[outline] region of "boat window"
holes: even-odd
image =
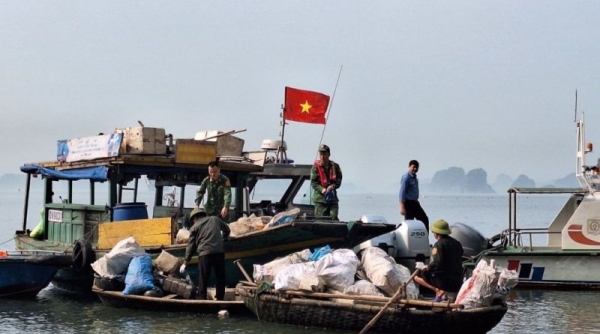
[[[78,181],[72,181],[72,198],[69,200],[68,182],[60,182],[62,187],[55,187],[55,196],[53,196],[53,202],[71,203],[82,204],[90,204],[90,186],[88,180],[82,180]]]
[[[288,179],[262,179],[257,182],[252,191],[250,198],[251,202],[270,201],[274,203],[280,202],[283,196],[291,184],[292,180]]]
[[[302,185],[301,187],[293,199],[293,204],[310,205],[314,204],[312,200],[312,190],[310,180],[305,180]]]
[[[197,189],[199,189],[199,184],[198,186],[194,185],[189,185],[185,187],[185,191],[184,208],[190,208],[194,207]],[[236,204],[236,188],[231,186],[231,192],[232,196],[231,200],[232,206]],[[178,202],[180,197],[179,194],[180,188],[178,188],[178,194],[176,198]],[[169,188],[165,188],[165,196],[170,190]],[[167,206],[166,205],[167,201],[163,198],[163,205]],[[204,204],[206,201],[206,193],[203,202]]]

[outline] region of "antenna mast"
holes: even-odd
[[[281,141],[278,147],[276,154],[276,162],[279,163],[287,163],[288,160],[287,157],[286,149],[284,139],[285,127],[286,123],[285,118],[285,107],[282,103],[281,107],[282,111],[280,114],[281,119],[280,122],[281,128],[280,135]]]

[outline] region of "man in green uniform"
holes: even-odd
[[[225,259],[224,240],[227,240],[230,233],[230,229],[228,225],[218,217],[212,216],[207,217],[203,209],[194,209],[191,213],[190,219],[193,223],[190,233],[183,264],[180,268],[180,272],[183,276],[186,272],[186,268],[193,256],[198,252],[198,290],[197,299],[207,299],[207,286],[210,274],[213,269],[215,273],[216,289],[216,300],[224,300],[225,289],[226,285],[225,278]]]
[[[208,171],[209,175],[202,182],[197,191],[194,208],[198,208],[206,192],[207,193],[207,197],[204,208],[208,216],[217,216],[226,221],[228,220],[229,207],[231,203],[231,185],[229,179],[220,173],[220,169],[216,161],[211,161],[208,166]]]
[[[452,233],[446,220],[438,220],[431,226],[431,231],[437,241],[434,245],[431,252],[432,259],[427,267],[426,266],[420,276],[416,276],[414,279],[418,284],[434,291],[436,295],[435,301],[447,300],[446,292],[452,293],[456,293],[460,290],[463,280],[463,272],[462,261],[463,249],[461,243],[448,235]]]
[[[311,186],[314,191],[313,200],[315,207],[315,217],[329,216],[334,220],[338,220],[339,206],[339,200],[337,194],[337,189],[341,187],[342,181],[342,172],[340,166],[336,163],[329,159],[330,155],[330,148],[325,144],[319,146],[319,160],[316,160],[311,170]]]

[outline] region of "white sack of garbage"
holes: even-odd
[[[133,257],[146,255],[145,251],[138,245],[133,237],[129,237],[120,241],[112,248],[110,252],[91,264],[92,269],[101,277],[110,279],[125,275],[127,271],[130,262]]]
[[[241,217],[235,222],[229,224],[231,232],[231,237],[236,237],[252,232],[262,230],[265,226],[273,218],[264,216],[262,217],[257,217],[253,214],[248,217]]]
[[[300,212],[300,208],[293,208],[293,209],[286,211],[278,213],[270,220],[270,222],[265,225],[265,229],[269,228],[294,221],[297,217]]]
[[[176,244],[183,244],[188,243],[188,242],[190,235],[190,231],[186,228],[181,228],[183,229],[179,229],[176,235]]]
[[[388,296],[393,296],[404,282],[408,281],[411,275],[410,270],[400,264],[396,264],[394,259],[381,249],[376,247],[370,247],[362,251],[361,265],[366,276],[373,284]],[[407,297],[413,299],[418,297],[418,289],[412,281],[407,284],[406,292]]]
[[[457,295],[456,303],[464,305],[464,309],[489,306],[491,305],[498,281],[498,277],[496,274],[496,269],[488,264],[485,260],[481,260],[477,265],[471,277],[464,282]]]
[[[301,282],[307,278],[304,277],[309,277],[311,276],[316,277],[315,270],[315,262],[306,262],[302,263],[291,264],[276,274],[274,281],[274,288],[277,290],[299,290]]]
[[[509,270],[506,268],[501,268],[500,273],[498,279],[498,286],[501,287],[508,289],[512,289],[513,288],[517,285],[518,281],[518,274],[519,273],[514,270]]]
[[[307,262],[310,257],[312,253],[309,249],[305,249],[305,250],[297,252],[281,258],[272,261],[268,263],[263,265],[255,264],[253,266],[253,277],[255,281],[259,281],[263,280],[267,281],[271,283],[273,282],[277,273],[283,269],[295,263]]]
[[[357,269],[360,263],[359,259],[353,251],[348,249],[337,249],[316,261],[316,273],[321,283],[326,286],[338,291],[343,292],[348,287],[354,284]]]
[[[508,297],[510,291],[513,287],[517,285],[518,281],[518,273],[514,270],[509,270],[506,268],[502,268],[498,267],[496,270],[496,275],[498,278],[498,282],[492,299],[492,303],[497,300],[505,302]]]
[[[154,264],[158,270],[168,275],[169,274],[177,272],[182,264],[180,259],[164,250],[162,250],[160,255],[154,260]]]
[[[373,283],[366,280],[357,280],[353,285],[349,286],[344,290],[344,294],[353,295],[360,295],[385,296]]]

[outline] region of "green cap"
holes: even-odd
[[[330,149],[329,146],[325,145],[326,144],[321,144],[319,148],[319,152],[325,152],[330,153]]]
[[[431,226],[431,231],[438,234],[443,235],[447,235],[451,234],[451,231],[448,224],[445,220],[440,219],[434,222],[432,228]]]
[[[202,214],[202,217],[204,217],[206,216],[206,212],[204,208],[196,208],[198,209],[194,209],[190,214],[190,221],[197,215]]]

